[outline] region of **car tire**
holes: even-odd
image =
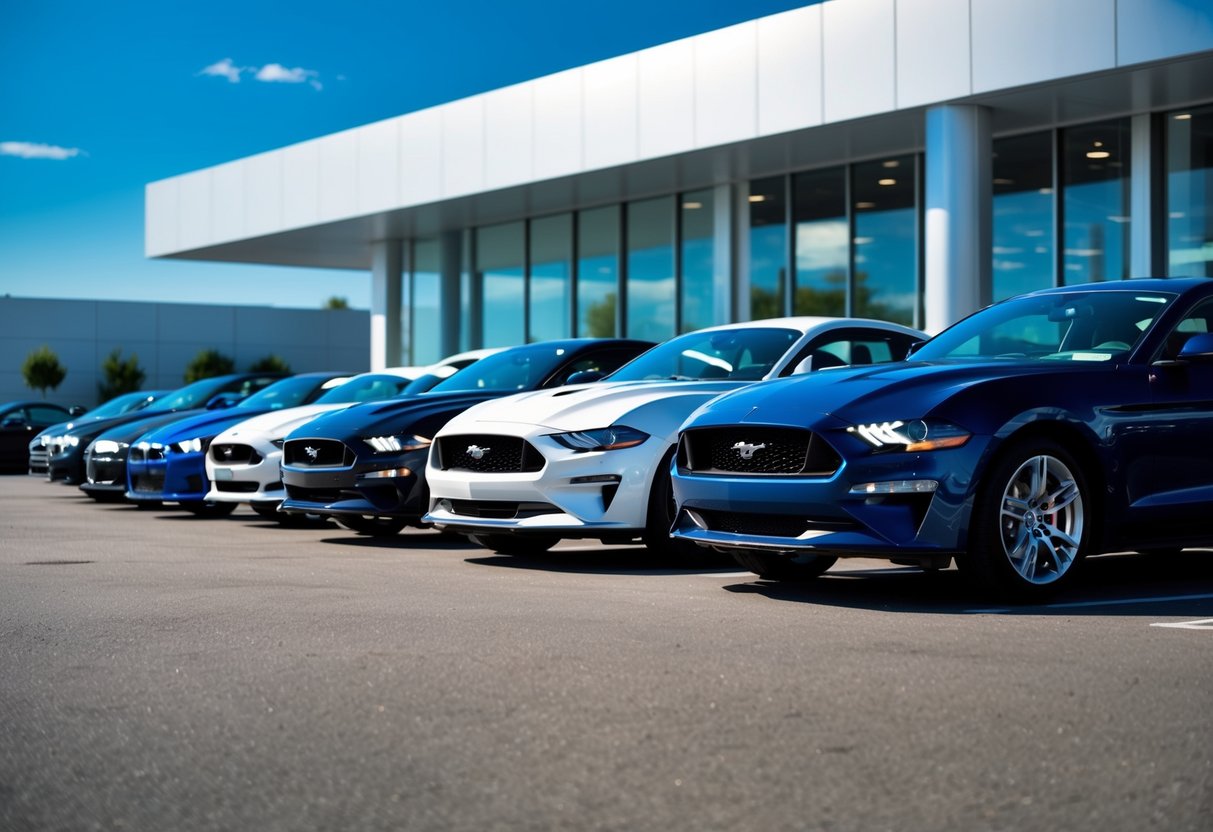
[[[791,557],[770,554],[765,552],[742,550],[732,552],[734,558],[739,565],[765,579],[784,581],[809,581],[817,578],[833,566],[837,558],[823,555],[803,554]]]
[[[1052,596],[1073,580],[1086,554],[1094,518],[1090,492],[1083,469],[1071,453],[1058,442],[1045,438],[1017,441],[996,458],[978,486],[967,554],[957,563],[979,590],[1004,599],[1019,602],[1042,601]]]
[[[650,489],[645,527],[642,537],[645,546],[654,554],[663,559],[672,561],[679,565],[696,565],[705,563],[713,559],[712,552],[687,541],[670,538],[670,531],[675,519],[676,507],[673,496],[670,469],[676,448],[671,448],[663,457],[656,470]]]
[[[233,502],[193,501],[181,503],[182,507],[199,518],[218,518],[227,516],[233,513],[238,504]]]
[[[397,535],[407,524],[407,520],[403,518],[359,515],[339,515],[334,517],[341,526],[356,533],[373,537],[391,537]]]
[[[539,535],[494,534],[490,533],[469,535],[469,539],[475,544],[500,554],[521,556],[539,554],[551,549],[560,539],[557,535]]]

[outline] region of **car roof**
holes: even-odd
[[[1170,293],[1182,293],[1198,287],[1213,285],[1207,277],[1179,277],[1175,278],[1157,277],[1142,277],[1119,280],[1074,284],[1037,290],[1026,294],[1030,296],[1062,294],[1078,291],[1152,291]]]

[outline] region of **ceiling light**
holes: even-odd
[[[895,168],[899,167],[900,163],[898,160],[888,160],[881,163],[884,168]]]
[[[1111,156],[1110,152],[1103,150],[1092,150],[1085,154],[1088,159],[1105,159]]]
[[[993,178],[993,184],[996,185],[1007,186],[1015,184],[1015,180],[1008,178]]]
[[[753,194],[748,197],[748,201],[751,203],[759,203],[764,202],[767,198],[767,196],[762,194]]]
[[[701,209],[704,205],[700,202],[684,202],[682,207],[688,210],[692,210]]]
[[[1174,116],[1173,118],[1176,120],[1190,120],[1193,116],[1189,113],[1182,113]]]
[[[897,184],[897,180],[892,178],[885,178],[878,180],[878,185],[883,186],[892,186]]]
[[[876,207],[876,202],[862,201],[855,203],[855,208],[861,210],[867,209],[871,209]]]

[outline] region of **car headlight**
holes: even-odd
[[[649,438],[648,433],[623,425],[616,425],[606,428],[550,434],[551,438],[565,447],[577,451],[602,451],[629,448],[639,445]]]
[[[860,438],[879,451],[894,451],[917,452],[959,447],[967,442],[972,434],[960,427],[944,421],[918,419],[914,420],[862,424],[846,428],[847,432]]]
[[[110,454],[119,453],[122,449],[122,445],[116,441],[110,440],[98,440],[93,443],[92,448],[94,454]]]
[[[80,437],[73,435],[67,434],[54,437],[49,442],[57,445],[62,449],[79,446]]]
[[[43,447],[48,447],[51,443],[52,438],[48,435],[42,435],[38,437],[40,445]]]
[[[169,448],[178,453],[198,453],[206,450],[214,437],[197,437],[170,444]]]
[[[432,440],[423,436],[413,435],[390,435],[386,436],[364,437],[363,439],[376,453],[396,453],[422,449],[430,446]]]

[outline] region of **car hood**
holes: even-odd
[[[309,421],[286,436],[287,440],[306,438],[327,438],[342,441],[370,436],[416,433],[430,437],[452,416],[475,404],[510,394],[507,392],[484,391],[467,393],[420,394],[406,398],[357,405],[321,415]]]
[[[232,408],[230,409],[202,411],[196,415],[178,419],[162,426],[147,429],[137,440],[165,445],[198,437],[212,437],[238,423],[271,410]]]
[[[107,418],[94,420],[79,420],[67,433],[80,438],[82,446],[105,433],[129,425],[162,424],[166,421],[175,421],[203,411],[199,410],[163,411],[134,411]]]
[[[513,395],[481,404],[454,419],[443,433],[469,429],[476,423],[514,424],[540,427],[557,431],[587,430],[619,424],[647,428],[656,415],[649,411],[659,410],[665,414],[678,414],[671,427],[676,428],[682,419],[702,403],[719,395],[755,383],[751,381],[663,381],[601,382]]]
[[[686,426],[716,424],[786,424],[811,425],[823,419],[836,420],[840,425],[941,415],[948,418],[953,403],[981,397],[991,417],[1001,410],[1032,407],[1035,401],[1057,400],[1058,407],[1067,397],[1057,392],[1074,388],[1077,379],[1116,372],[1117,366],[1110,363],[1064,362],[924,362],[910,361],[864,367],[853,367],[827,370],[792,378],[760,383],[709,402],[689,418]]]
[[[241,421],[225,430],[216,437],[216,442],[235,442],[254,433],[270,440],[283,438],[293,430],[322,414],[351,407],[350,403],[334,403],[332,404],[314,404],[272,411]]]

